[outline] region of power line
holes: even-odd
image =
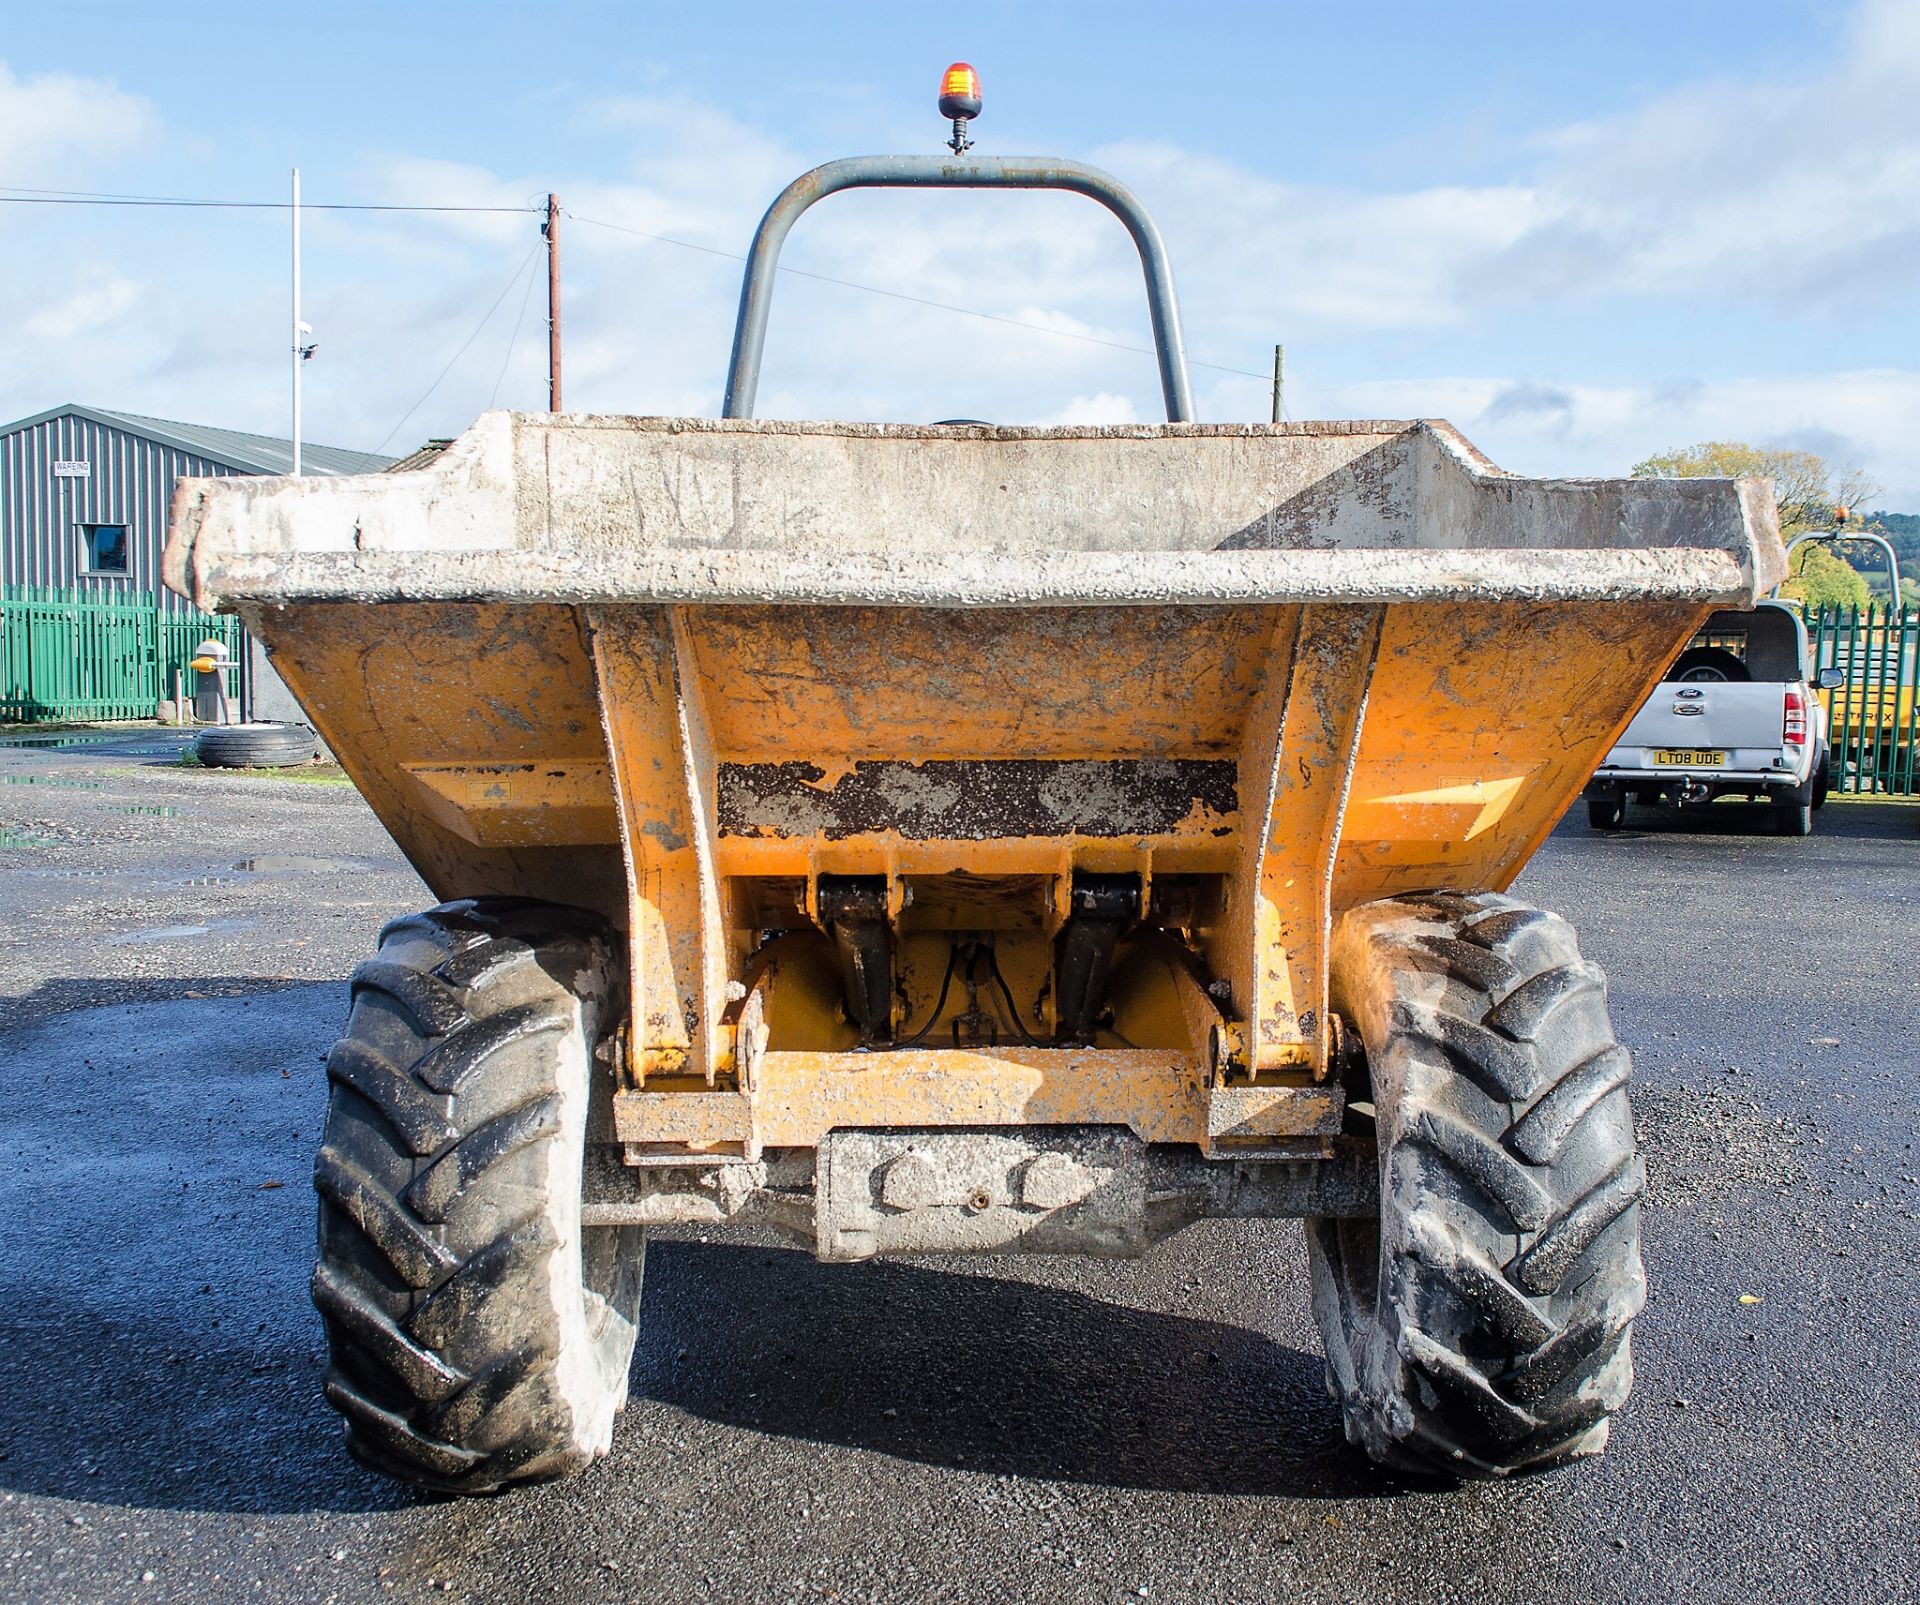
[[[376,454],[382,450],[431,396],[474,342],[516,284],[535,256],[542,248],[543,242],[537,240],[518,266],[485,314],[430,386],[396,423],[375,449]]]
[[[1152,349],[1068,330],[1060,329],[873,285],[856,282],[782,264],[778,271],[785,273],[938,310],[1139,355],[1156,356]],[[570,213],[566,213],[576,221],[633,236],[739,262],[747,260],[742,254]],[[1267,382],[1271,376],[1189,357],[1189,365]]]
[[[779,272],[949,313],[1131,354],[1155,356],[1150,348],[1032,322],[782,264]],[[292,202],[234,200],[37,189],[20,186],[1,186],[0,203],[290,211]],[[302,210],[381,213],[531,215],[541,209],[534,206],[509,207],[432,204],[305,203]],[[737,262],[747,259],[740,253],[567,212],[576,221],[634,237]],[[1269,375],[1190,357],[1190,366],[1266,382]],[[389,440],[445,378],[445,370],[389,435]],[[502,293],[502,300],[518,279],[517,274]],[[454,361],[468,348],[464,344]]]
[[[291,210],[291,201],[251,201],[37,189],[20,186],[0,186],[0,203],[56,205],[146,207],[247,210]],[[302,202],[302,210],[319,210],[361,212],[527,214],[537,209],[530,206],[516,207],[422,204],[324,203]]]
[[[509,367],[521,330],[534,286],[539,276],[537,272],[530,271],[526,273],[527,283],[512,332],[507,343],[501,366],[489,396],[488,409],[492,410],[497,399],[499,389]]]

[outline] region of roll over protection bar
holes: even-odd
[[[1085,195],[1108,208],[1125,225],[1140,254],[1168,422],[1192,422],[1193,402],[1171,269],[1159,231],[1140,201],[1114,177],[1094,167],[1063,159],[1032,157],[957,159],[946,157],[896,155],[846,158],[818,166],[791,183],[772,204],[759,225],[747,261],[722,413],[725,418],[753,417],[774,277],[782,245],[796,220],[817,201],[840,190],[859,188],[969,188],[1059,189]]]

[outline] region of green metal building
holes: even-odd
[[[292,716],[283,692],[233,620],[204,616],[162,586],[159,569],[173,484],[179,477],[289,473],[292,454],[287,440],[69,404],[0,427],[0,721],[149,718],[184,671],[195,642],[210,635],[224,639],[243,666],[239,690],[247,710],[268,717]],[[379,471],[393,460],[369,453],[302,444],[303,472],[324,475]]]

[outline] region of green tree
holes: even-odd
[[[1920,515],[1878,511],[1869,515],[1866,527],[1882,532],[1893,547],[1904,572],[1908,568],[1920,569]]]
[[[1861,469],[1834,465],[1814,452],[1758,446],[1736,441],[1714,441],[1651,456],[1631,469],[1635,478],[1712,477],[1763,477],[1773,482],[1783,540],[1810,529],[1831,529],[1834,507],[1847,506],[1857,515],[1879,488]]]
[[[1810,617],[1824,607],[1843,608],[1852,607],[1865,608],[1873,597],[1865,578],[1849,564],[1821,544],[1807,543],[1794,552],[1792,575],[1781,588],[1782,595],[1799,599]]]

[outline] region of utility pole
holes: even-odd
[[[1283,421],[1283,379],[1284,345],[1275,344],[1274,353],[1271,403],[1271,420],[1275,425]]]
[[[291,205],[291,314],[292,444],[292,475],[302,475],[302,391],[301,242],[300,172],[297,167],[292,170]]]
[[[556,414],[562,412],[562,328],[559,235],[560,206],[557,196],[550,193],[547,198],[546,219],[542,230],[547,246],[549,314],[549,411]]]

